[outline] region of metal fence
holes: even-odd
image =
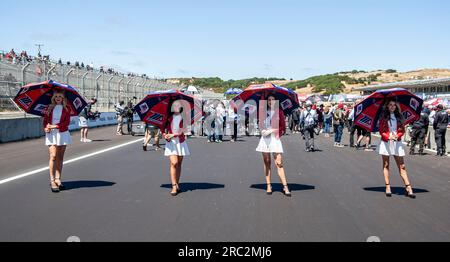
[[[17,93],[20,87],[26,84],[37,82],[42,82],[50,79],[76,87],[84,97],[88,99],[94,97],[98,99],[97,110],[106,111],[113,111],[114,105],[121,101],[130,102],[135,96],[138,100],[143,98],[146,92],[160,90],[179,89],[180,86],[168,83],[164,81],[147,77],[139,76],[130,76],[119,73],[109,73],[94,69],[89,70],[85,67],[65,65],[50,61],[36,60],[29,62],[23,62],[15,63],[2,59],[0,62],[0,112],[17,112],[19,109],[12,103],[12,99]]]

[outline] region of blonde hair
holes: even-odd
[[[63,100],[62,102],[63,108],[67,111],[68,111],[67,104],[67,99],[64,92],[62,91],[55,91],[51,99],[51,103],[48,108],[47,113],[50,116],[51,113],[57,104],[55,100],[56,99],[56,95],[58,95],[58,94],[63,96]]]

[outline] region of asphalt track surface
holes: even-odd
[[[55,195],[50,192],[48,174],[45,170],[0,184],[0,241],[49,241],[64,242],[72,235],[84,242],[99,241],[245,241],[315,241],[345,241],[364,242],[372,235],[383,241],[450,241],[450,158],[438,158],[433,155],[406,157],[407,168],[417,195],[415,200],[404,197],[403,184],[396,169],[392,166],[392,183],[394,195],[391,199],[385,197],[380,157],[374,152],[358,151],[347,147],[342,149],[334,148],[332,139],[321,137],[315,141],[319,152],[304,153],[304,144],[299,135],[283,136],[285,166],[293,198],[282,196],[280,183],[275,168],[273,179],[275,193],[271,196],[266,195],[261,155],[254,151],[259,139],[254,137],[242,137],[238,143],[208,144],[204,138],[195,138],[187,140],[192,154],[184,163],[181,188],[184,192],[176,197],[171,197],[167,160],[160,151],[143,152],[139,138],[130,136],[116,137],[112,127],[91,130],[92,144],[80,144],[78,133],[73,133],[74,144],[68,148],[66,160],[72,159],[129,142],[137,141],[128,145],[67,164],[64,168],[63,179],[68,190]],[[43,139],[0,145],[0,181],[46,167],[48,158]]]

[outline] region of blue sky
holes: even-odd
[[[356,69],[372,70],[393,68],[403,71],[421,68],[450,68],[450,1],[444,0],[275,0],[209,0],[174,1],[166,0],[108,0],[68,0],[64,1],[48,0],[32,1],[10,0],[3,3],[4,8],[0,20],[2,31],[0,35],[0,50],[8,50],[14,47],[18,51],[25,49],[36,55],[36,43],[44,43],[43,54],[50,54],[54,58],[116,67],[122,70],[162,77],[218,76],[224,79],[237,79],[251,77],[279,77],[301,79],[314,75]]]

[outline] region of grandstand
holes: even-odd
[[[397,88],[403,88],[407,89],[416,94],[424,98],[437,97],[450,97],[450,78],[440,78],[436,79],[432,79],[412,81],[403,82],[389,83],[374,85],[367,86],[356,88],[355,91],[360,91],[364,96],[378,90],[384,89]]]
[[[64,64],[60,61],[56,62],[44,57],[25,59],[8,59],[3,52],[0,56],[0,112],[17,112],[18,110],[11,100],[17,93],[20,87],[29,83],[42,82],[50,79],[77,87],[80,92],[87,98],[95,97],[98,98],[97,109],[105,112],[113,110],[115,104],[122,100],[129,101],[135,97],[139,99],[143,98],[145,94],[151,91],[159,90],[180,89],[179,85],[168,83],[163,80],[154,79],[146,76],[138,76],[134,74],[127,74],[115,72],[110,70],[98,69],[93,68],[76,63],[76,65]]]

